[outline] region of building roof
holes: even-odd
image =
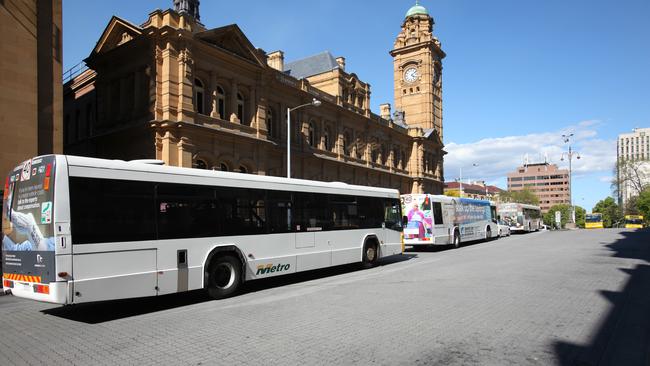
[[[419,1],[416,1],[416,5],[415,5],[408,10],[405,16],[406,19],[410,16],[416,15],[420,14],[429,15],[428,11],[423,6],[419,5]]]
[[[497,194],[505,191],[498,187],[490,185],[485,186],[476,184],[471,184],[463,183],[462,187],[464,192],[468,192],[484,194],[487,188],[488,194]],[[446,182],[444,186],[445,189],[449,189],[456,190],[460,189],[460,185],[459,182]]]
[[[295,78],[300,79],[326,72],[339,67],[339,65],[336,60],[329,51],[325,51],[319,54],[285,64],[284,69],[285,73]]]

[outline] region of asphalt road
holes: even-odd
[[[199,292],[162,297],[108,302],[64,308],[5,296],[0,297],[0,365],[114,364],[155,365],[330,365],[335,364],[386,365],[650,365],[650,231],[614,230],[580,230],[519,235],[451,250],[410,251],[370,270],[347,266],[249,283],[241,296],[219,301],[209,301]]]

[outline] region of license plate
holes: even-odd
[[[405,229],[404,232],[405,235],[419,235],[419,230],[417,229]]]
[[[31,285],[28,283],[18,282],[16,283],[15,283],[14,287],[19,289],[22,290],[28,291],[31,290]]]

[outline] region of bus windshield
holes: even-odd
[[[602,220],[602,215],[600,214],[587,214],[585,217],[585,221],[588,222],[601,222]]]

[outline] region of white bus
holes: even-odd
[[[72,304],[95,301],[160,295],[204,288],[211,297],[221,298],[233,295],[244,281],[357,262],[372,266],[379,258],[402,253],[401,235],[402,219],[398,190],[274,177],[153,165],[140,162],[129,162],[57,155],[49,155],[30,159],[13,170],[5,182],[2,226],[3,234],[3,285],[12,295],[59,304]]]
[[[511,232],[528,232],[537,231],[541,228],[542,222],[542,216],[540,207],[533,205],[517,203],[503,203],[498,205],[497,212],[500,219],[510,226]]]
[[[496,221],[496,207],[488,201],[426,194],[407,194],[401,196],[402,202],[402,210],[408,221],[404,229],[404,244],[412,246],[447,245],[451,244],[455,247],[459,247],[463,241],[486,240],[499,236]]]

